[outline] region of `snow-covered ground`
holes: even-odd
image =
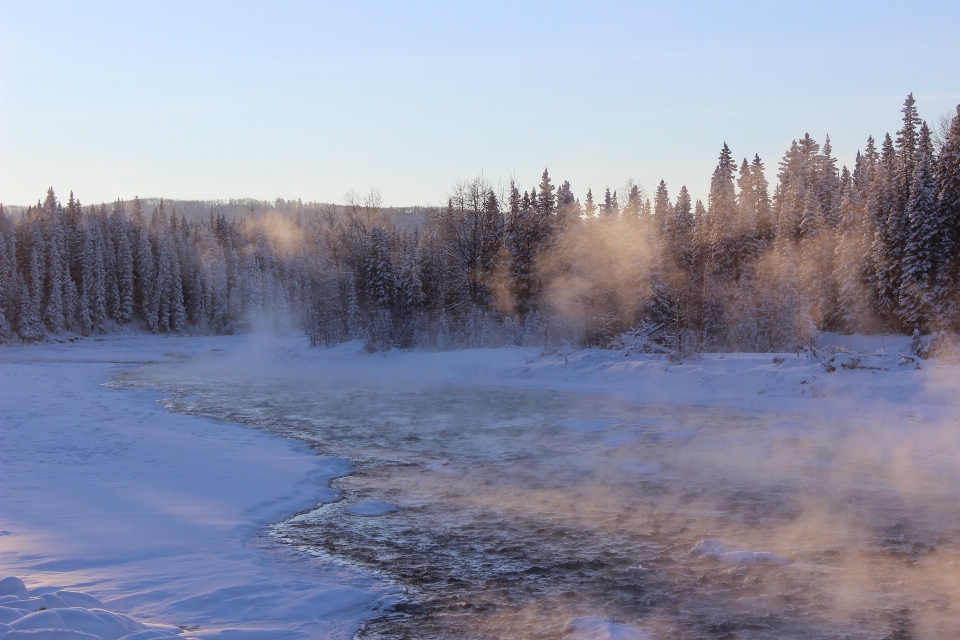
[[[141,620],[178,625],[191,629],[190,638],[351,637],[359,621],[370,616],[392,588],[371,576],[299,552],[260,534],[266,525],[335,497],[328,480],[350,471],[346,460],[317,456],[304,445],[237,425],[168,413],[153,392],[104,388],[105,379],[122,367],[177,357],[169,352],[181,346],[200,347],[205,340],[169,340],[139,336],[127,339],[1,349],[0,363],[0,576],[22,577],[33,596],[63,589],[89,592],[107,607]]]
[[[659,572],[675,584],[695,569],[691,590],[708,584],[723,606],[742,615],[789,609],[847,630],[860,615],[879,615],[897,598],[923,604],[957,599],[955,517],[942,506],[960,497],[960,367],[910,357],[907,338],[824,336],[815,354],[712,354],[684,361],[598,350],[545,352],[519,348],[365,354],[357,342],[330,349],[308,349],[304,339],[253,335],[217,338],[163,338],[136,335],[63,344],[0,348],[2,575],[18,575],[35,594],[64,589],[89,591],[110,609],[147,621],[198,627],[195,637],[221,637],[226,627],[319,637],[346,637],[397,588],[261,534],[265,526],[335,497],[326,482],[349,469],[342,458],[316,457],[305,446],[230,423],[166,412],[156,391],[103,388],[107,376],[150,361],[142,378],[125,374],[123,384],[170,390],[166,405],[178,412],[217,416],[304,439],[358,461],[365,477],[340,482],[349,492],[343,504],[306,513],[272,532],[305,548],[331,548],[315,543],[317,532],[388,537],[416,525],[441,523],[445,513],[483,515],[476,520],[510,524],[508,512],[596,540],[606,536],[622,548],[655,550],[617,571],[618,580],[656,586]],[[650,604],[640,621],[577,606],[555,627],[571,638],[645,638],[671,634],[668,614]],[[911,613],[910,624],[926,634],[955,627],[957,611]],[[629,526],[647,537],[625,547]],[[749,578],[764,581],[734,589],[726,583]],[[470,552],[446,540],[446,555]],[[483,421],[502,418],[504,436]]]

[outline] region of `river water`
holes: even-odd
[[[117,385],[164,389],[169,410],[241,423],[308,442],[319,452],[352,460],[356,472],[334,482],[343,499],[295,516],[272,527],[269,533],[301,548],[383,574],[406,588],[406,600],[361,628],[359,638],[563,638],[576,636],[576,618],[596,617],[615,622],[619,638],[935,638],[960,637],[960,448],[951,432],[917,421],[915,438],[903,438],[901,425],[878,425],[875,418],[812,419],[713,407],[629,403],[606,395],[504,387],[385,382],[318,372],[260,372],[184,361],[149,365],[119,374]],[[728,555],[690,553],[704,539],[718,540],[739,552]]]

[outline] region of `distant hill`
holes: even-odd
[[[187,200],[163,198],[164,208],[169,215],[174,212],[190,221],[205,219],[212,215],[216,217],[221,214],[228,219],[232,220],[251,215],[255,216],[277,214],[294,217],[299,214],[306,217],[319,212],[332,211],[340,215],[347,215],[348,207],[336,204],[312,202],[304,203],[300,200],[284,200],[279,198],[272,201],[248,198],[220,200]],[[402,230],[412,232],[415,228],[422,229],[426,223],[431,207],[412,206],[410,207],[385,207],[380,209],[380,213],[391,224]],[[161,203],[161,198],[141,198],[141,204],[144,214],[149,215]],[[4,211],[9,215],[16,217],[26,212],[29,207],[18,205],[4,205]],[[132,200],[122,201],[128,214],[132,207]],[[107,203],[108,209],[113,204]]]

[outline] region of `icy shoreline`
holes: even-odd
[[[209,348],[205,339],[172,340],[138,336],[101,342],[91,340],[0,349],[0,453],[2,457],[0,575],[24,578],[32,596],[67,589],[93,593],[110,609],[141,620],[179,625],[193,630],[189,637],[286,638],[314,637],[349,638],[394,589],[374,577],[305,555],[262,533],[268,525],[338,495],[328,487],[330,480],[350,471],[348,461],[318,456],[302,444],[237,425],[168,413],[152,391],[106,389],[103,385],[118,369],[178,357],[177,347]]]

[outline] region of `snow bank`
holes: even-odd
[[[0,640],[154,640],[164,638],[176,638],[183,640],[278,640],[308,637],[303,632],[273,628],[187,630],[171,625],[141,622],[123,614],[106,610],[95,596],[81,592],[60,590],[54,593],[41,593],[33,597],[19,598],[27,593],[26,586],[18,577],[6,577],[0,584]]]
[[[618,624],[604,618],[596,617],[582,617],[570,621],[563,629],[563,638],[570,640],[654,640],[654,636],[646,630],[634,625]]]
[[[690,552],[691,555],[735,565],[783,565],[790,564],[790,560],[776,554],[768,552],[757,552],[730,546],[718,540],[710,539],[701,540]]]
[[[31,598],[23,581],[15,577],[6,577],[0,583],[0,638],[7,640],[23,639],[64,640],[143,640],[177,636],[183,633],[182,629],[169,625],[142,623],[124,615],[104,610],[98,598],[82,592],[61,590],[54,593],[41,593]],[[198,636],[184,636],[193,640]]]
[[[0,582],[0,622],[11,626],[10,639],[27,633],[25,625],[54,625],[58,614],[76,639],[89,632],[72,624],[97,624],[88,616],[63,611],[120,611],[135,618],[201,629],[190,637],[239,639],[297,637],[351,638],[361,620],[374,616],[395,588],[368,574],[305,554],[261,533],[267,525],[339,496],[327,486],[331,479],[350,472],[348,461],[318,456],[301,444],[232,424],[168,413],[156,393],[105,388],[102,384],[119,367],[182,357],[201,351],[230,346],[230,339],[169,339],[139,336],[115,340],[0,348],[0,511],[3,517],[0,539],[0,575],[20,575],[31,588],[12,578]],[[47,632],[33,631],[30,638],[47,637]]]

